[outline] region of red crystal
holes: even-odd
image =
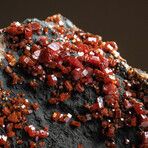
[[[97,69],[94,70],[95,76],[102,78],[104,77],[104,73],[101,71]]]
[[[48,86],[55,86],[57,83],[57,77],[54,75],[47,75],[47,82]]]
[[[7,136],[3,135],[0,135],[0,145],[4,145],[5,144],[7,140]]]
[[[82,93],[84,90],[84,85],[79,83],[77,83],[75,87],[76,90],[80,93]]]
[[[117,50],[118,49],[117,44],[113,41],[108,42],[110,41],[106,42],[106,43],[103,49],[108,52],[112,52],[113,50]]]
[[[50,98],[48,102],[51,104],[57,104],[60,100],[57,98]]]
[[[12,131],[14,127],[13,123],[8,123],[6,127],[7,132],[8,132]]]
[[[121,110],[120,109],[116,109],[115,112],[115,117],[117,118],[121,118]]]
[[[114,130],[115,132],[115,128],[111,125],[110,126],[108,129],[108,131],[106,135],[108,136],[106,137],[114,137],[115,135]]]
[[[108,69],[108,59],[103,56],[99,56],[101,61],[99,65],[99,67],[106,75],[105,69]],[[111,69],[111,71],[112,71],[112,70]]]
[[[39,146],[43,147],[45,144],[44,142],[39,142]]]
[[[50,46],[45,48],[41,51],[41,52],[39,60],[39,62],[44,63],[48,63],[52,61],[54,58],[56,61],[56,58],[57,60],[60,54],[60,52],[58,52],[59,46],[61,46],[57,43],[53,43],[57,45],[53,45],[52,43],[48,45]]]
[[[84,76],[89,77],[93,75],[93,71],[94,71],[93,68],[90,67],[86,67],[85,71],[87,71],[87,74],[84,74],[84,71],[83,71]],[[86,73],[86,72],[85,73]]]
[[[43,74],[43,67],[41,65],[37,65],[36,68],[37,73],[39,74]]]
[[[37,148],[37,144],[33,142],[30,142],[30,148]]]
[[[58,51],[60,48],[60,43],[58,42],[53,42],[47,46],[54,51]]]
[[[40,56],[41,50],[37,50],[32,54],[32,58],[36,60],[38,60]]]
[[[15,132],[11,131],[9,131],[7,135],[8,135],[8,138],[11,138],[15,136]]]
[[[29,57],[23,56],[22,55],[19,59],[19,61],[18,61],[20,65],[24,68],[28,67],[26,66],[31,66],[31,67],[35,65],[34,61]]]
[[[41,27],[41,25],[37,22],[32,22],[34,23],[30,23],[31,27],[33,32],[36,32],[40,31]]]
[[[2,110],[2,111],[5,115],[9,115],[11,112],[8,107],[4,107]]]
[[[1,127],[4,123],[4,117],[0,117],[0,125]]]
[[[25,30],[23,26],[20,26],[16,27],[8,27],[6,32],[12,35],[17,35],[24,34]]]
[[[138,115],[142,114],[145,115],[146,114],[144,110],[142,110],[142,109],[138,103],[134,103],[133,106],[137,114]]]
[[[117,87],[112,83],[106,83],[108,84],[104,84],[103,87],[103,91],[105,94],[114,95],[117,93]]]
[[[81,126],[81,123],[77,121],[73,121],[69,124],[79,127]]]
[[[79,145],[77,148],[84,148],[84,147]]]
[[[45,138],[50,135],[49,134],[47,131],[43,130],[39,130],[39,137],[41,138]]]
[[[33,106],[34,110],[38,110],[39,108],[38,103],[37,103],[33,104]]]
[[[64,93],[60,94],[60,101],[64,101],[69,99],[71,96],[71,95],[67,93]]]
[[[41,46],[46,46],[48,44],[48,40],[47,42],[48,38],[49,37],[44,36],[40,36],[37,41]]]
[[[19,123],[17,124],[15,124],[15,128],[18,129],[23,129],[23,124]]]
[[[81,121],[85,123],[87,120],[85,116],[83,115],[79,115],[77,116],[79,120],[80,121]]]
[[[68,113],[68,114],[61,115],[59,121],[61,122],[65,122],[65,123],[69,121],[71,119],[72,115]]]
[[[39,50],[40,50],[40,46],[36,44],[33,44],[31,50],[33,52]]]
[[[107,67],[107,68],[102,69],[103,73],[106,75],[112,74],[110,75],[114,74],[113,73],[111,69]]]
[[[104,108],[103,99],[104,98],[100,96],[98,97],[97,98],[97,103],[92,105],[90,109],[92,111],[100,110],[100,109]]]
[[[81,77],[81,69],[79,68],[75,68],[71,73],[72,77],[73,75],[74,80],[76,80],[76,81],[80,79]]]
[[[36,135],[36,131],[34,126],[33,125],[29,125],[25,127],[25,131],[28,132],[28,133],[30,137],[35,137]]]
[[[141,122],[140,127],[143,129],[148,130],[148,119],[147,115],[144,115],[140,114],[139,116],[140,120],[140,124]]]
[[[68,59],[70,56],[70,52],[66,51],[68,52],[62,52],[60,55],[62,60],[64,61],[68,60]]]
[[[55,15],[54,15],[50,17],[46,17],[48,18],[44,21],[50,22],[48,21],[52,21],[56,24],[60,24],[59,23],[61,19],[61,15],[59,14]]]
[[[8,119],[8,121],[15,123],[17,123],[19,121],[17,116],[15,112],[13,112],[13,113],[9,115],[7,119]]]
[[[88,37],[85,42],[85,43],[89,44],[93,44],[92,45],[97,42],[97,38],[95,37],[90,37],[92,36]]]
[[[104,83],[115,83],[115,75],[108,75],[104,77]]]
[[[70,81],[66,80],[68,81],[65,81],[65,85],[68,91],[72,91],[73,89],[72,85],[71,85]]]
[[[59,120],[61,114],[58,112],[54,112],[52,116],[52,119],[55,121]]]
[[[46,48],[42,50],[39,58],[39,62],[44,63],[49,63],[50,62],[52,58],[50,53],[50,49]]]
[[[23,140],[17,140],[17,144],[22,144],[23,142]]]
[[[142,146],[139,148],[147,148],[148,144],[148,131],[144,131],[146,132],[142,132],[141,139],[142,139],[142,143],[143,147]]]
[[[115,142],[108,142],[107,144],[107,148],[108,147],[114,148],[116,146]]]
[[[137,123],[137,119],[138,118],[135,117],[131,118],[131,125],[134,127],[136,127]]]
[[[38,84],[37,84],[35,79],[32,79],[29,83],[32,88],[35,89],[37,88]]]
[[[33,35],[32,28],[30,26],[26,26],[25,29],[25,39],[28,40],[32,39],[32,33]]]
[[[98,66],[100,65],[100,58],[97,56],[93,56],[89,58],[89,63],[93,65]]]
[[[87,45],[85,44],[80,44],[82,45],[78,45],[78,48],[79,52],[84,52],[85,54],[89,53],[89,49]]]
[[[11,73],[13,72],[11,68],[8,66],[6,66],[5,69],[6,72],[10,74]]]
[[[90,108],[91,112],[95,111],[99,109],[97,102],[96,104],[93,104]]]
[[[75,57],[70,57],[68,61],[70,61],[68,62],[77,68],[83,68],[83,66],[79,60]]]
[[[129,101],[125,99],[124,101],[124,105],[126,109],[130,109],[132,106]]]
[[[109,114],[108,113],[108,109],[107,108],[103,108],[101,111],[101,115],[106,116],[106,118]]]
[[[127,91],[124,91],[124,98],[130,98],[132,96],[131,92]]]
[[[97,112],[93,112],[92,115],[96,120],[99,116],[99,113]]]
[[[111,52],[115,49],[108,43],[110,42],[106,42],[106,43],[103,49],[108,52]]]
[[[86,78],[82,78],[81,81],[83,83],[92,83],[93,82],[93,78],[92,77],[88,77]]]

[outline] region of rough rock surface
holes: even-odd
[[[15,69],[19,76],[24,76],[25,78],[23,85],[15,85],[11,86],[11,82],[10,77],[6,74],[2,68],[0,71],[0,82],[2,79],[4,88],[12,91],[11,95],[14,96],[18,93],[25,93],[25,98],[28,99],[31,105],[37,102],[39,105],[39,110],[35,111],[31,114],[26,116],[28,120],[27,124],[33,124],[37,129],[41,129],[46,126],[50,127],[49,128],[49,136],[45,140],[45,148],[77,148],[79,144],[85,147],[83,148],[105,148],[106,146],[105,142],[105,137],[102,136],[101,131],[101,127],[99,119],[90,121],[84,124],[80,127],[76,128],[71,127],[68,123],[53,122],[51,117],[54,111],[58,111],[62,113],[70,113],[73,115],[72,119],[76,120],[78,114],[82,114],[86,112],[83,106],[86,102],[92,104],[96,101],[96,95],[93,89],[86,87],[85,92],[83,93],[74,92],[71,98],[65,102],[61,102],[57,105],[51,105],[47,103],[47,102],[51,95],[51,90],[56,89],[53,87],[47,87],[47,85],[40,82],[38,89],[34,91],[28,83],[33,77],[25,73],[25,72],[18,68]],[[125,145],[125,140],[126,136],[132,144],[133,143],[137,146],[139,143],[139,139],[136,133],[136,128],[132,128],[124,127],[126,128],[120,129],[116,132],[116,137],[112,139],[115,141],[117,148],[122,148],[131,147],[131,145]],[[34,141],[34,139],[29,137],[25,131],[21,130],[17,130],[16,135],[21,138],[25,141],[20,145],[16,144],[16,139],[12,137],[11,146],[13,148],[29,148],[29,141]],[[122,82],[124,78],[125,79],[128,72],[126,67],[122,63],[118,66],[120,67],[120,72],[116,75],[121,81],[121,87],[123,88]],[[29,19],[32,22],[39,22],[43,27],[47,26],[49,28],[53,25],[52,22],[47,22],[41,21],[37,19]],[[67,29],[75,27],[72,22],[67,19],[63,17],[62,20]],[[49,29],[48,34],[48,38],[50,39],[54,38],[55,40],[59,35],[52,35],[52,29]],[[36,41],[38,35],[33,35],[33,40]],[[121,98],[123,95],[123,91],[119,90],[120,96]],[[4,130],[0,128],[0,133],[4,133]],[[0,50],[3,50],[4,45],[0,46]],[[8,65],[6,61],[3,61],[4,65]],[[23,22],[23,23],[27,24],[28,19]],[[2,56],[2,51],[0,52],[0,56]],[[17,55],[21,54],[18,51]],[[147,85],[144,86],[147,87]]]

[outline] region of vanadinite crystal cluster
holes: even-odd
[[[90,122],[97,121],[101,130],[95,132],[99,132],[105,139],[106,146],[111,147],[116,147],[116,142],[112,139],[115,137],[118,130],[126,127],[135,128],[141,140],[139,147],[144,148],[148,148],[148,112],[146,109],[148,106],[148,89],[146,83],[146,78],[138,73],[136,70],[128,66],[124,60],[120,56],[117,44],[113,41],[102,42],[102,37],[85,32],[77,28],[68,20],[67,21],[59,14],[48,18],[43,22],[37,20],[35,21],[28,19],[24,23],[14,22],[8,27],[2,30],[1,29],[1,34],[5,34],[4,41],[7,47],[4,55],[6,64],[1,63],[1,66],[10,78],[12,86],[24,85],[30,89],[33,93],[37,92],[40,86],[48,88],[47,93],[51,92],[50,98],[48,98],[39,105],[37,100],[32,105],[32,109],[36,112],[40,109],[40,105],[44,107],[46,103],[52,108],[55,107],[51,117],[53,124],[58,122],[60,126],[64,126],[61,122],[68,123],[72,130],[78,127],[81,131],[82,126],[88,125]],[[30,103],[18,95],[15,99],[9,98],[10,102],[4,99],[1,103],[0,124],[6,132],[4,135],[0,135],[0,145],[5,147],[10,147],[9,140],[10,139],[15,136],[16,129],[20,129],[27,133],[29,137],[33,138],[36,142],[31,142],[29,147],[37,147],[37,143],[38,139],[53,137],[50,135],[50,126],[45,127],[44,130],[36,130],[35,125],[28,125],[26,115],[34,111],[30,110],[29,111]],[[92,101],[87,100],[84,96],[80,98],[83,103],[79,109],[75,108],[77,112],[68,112],[64,109],[59,111],[57,108],[70,100],[74,94],[84,94],[89,89],[91,89],[95,95],[90,97]],[[126,145],[133,147],[137,146],[130,142],[130,137],[126,137],[124,140]],[[5,94],[2,88],[0,94],[2,100]],[[17,139],[19,146],[23,143],[23,139]],[[44,146],[44,143],[39,143],[39,146]],[[81,143],[76,147],[80,148],[82,144]],[[49,134],[47,131],[49,128]]]

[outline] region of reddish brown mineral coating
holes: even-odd
[[[30,106],[30,104],[27,99],[21,98],[20,96],[24,97],[24,94],[17,94],[17,97],[13,98],[9,98],[8,100],[12,102],[6,102],[5,106],[3,106],[0,119],[0,126],[4,127],[2,128],[6,127],[6,135],[0,135],[0,145],[4,145],[5,148],[10,148],[9,141],[6,139],[10,138],[9,139],[16,136],[15,131],[16,133],[16,129],[20,129],[24,130],[24,124],[27,123],[26,116],[33,111],[29,110]],[[36,138],[37,141],[38,139],[39,138],[45,138],[49,135],[47,131],[49,129],[46,127],[42,130],[36,131],[32,129],[35,128],[32,124],[31,127],[33,128],[28,128],[31,126],[26,126],[25,129],[26,133],[27,131],[30,137],[32,137]],[[6,91],[3,89],[1,89],[0,94],[2,95],[7,94],[4,96],[9,97],[10,97],[10,95],[11,91]],[[17,142],[17,144],[22,144],[23,142],[23,140],[22,139],[18,139]],[[33,105],[36,111],[38,108],[38,104],[34,103],[36,104]]]
[[[5,91],[3,88],[0,92],[1,95],[6,94],[6,97],[9,97],[9,99],[7,99],[11,101],[12,102],[6,101],[6,102],[5,106],[3,106],[0,119],[0,126],[5,127],[6,127],[6,135],[0,135],[0,145],[4,145],[4,147],[10,147],[9,142],[8,140],[7,142],[7,138],[11,138],[15,136],[15,133],[16,129],[23,129],[23,125],[27,122],[26,121],[25,119],[27,114],[29,114],[29,109],[30,103],[26,100],[22,98],[18,97],[20,96],[14,98],[10,98],[10,94],[11,91]],[[17,141],[18,144],[21,144],[22,142],[21,138],[20,140]]]

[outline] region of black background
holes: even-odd
[[[72,21],[80,28],[84,30],[92,33],[101,35],[104,41],[110,40],[114,40],[118,44],[120,53],[122,57],[126,59],[131,66],[139,68],[148,72],[148,12],[148,0],[45,0],[39,0],[41,1],[33,0],[1,0],[0,3],[0,27],[2,28],[7,26],[13,21],[17,21],[21,22],[27,18],[33,18],[35,17],[39,19],[44,20],[48,16],[59,13],[68,18]]]

